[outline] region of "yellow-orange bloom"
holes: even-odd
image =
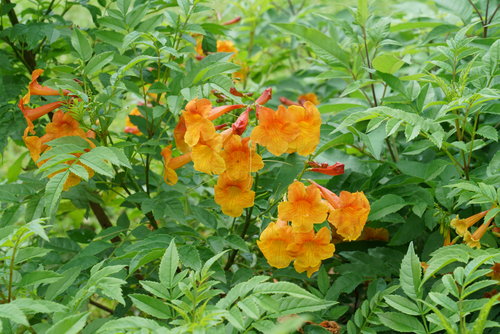
[[[172,152],[171,145],[170,145],[161,150],[161,154],[163,158],[164,162],[164,169],[163,173],[164,181],[169,185],[174,185],[178,182],[178,178],[177,174],[174,170],[190,162],[191,160],[191,152],[174,158],[172,158]]]
[[[124,132],[133,134],[138,135],[142,135],[141,131],[139,129],[136,125],[132,123],[129,116],[138,116],[142,116],[138,108],[134,108],[129,114],[126,119],[125,127]]]
[[[281,155],[287,151],[290,143],[299,136],[300,130],[299,126],[291,121],[291,116],[283,106],[279,106],[276,111],[266,107],[258,106],[257,108],[259,123],[253,130],[251,134],[251,140],[266,147],[268,151],[277,156]]]
[[[320,103],[316,94],[312,93],[305,93],[307,94],[303,94],[298,97],[298,102],[302,105],[304,105],[307,101],[312,103],[315,105],[319,105]]]
[[[287,200],[279,204],[278,209],[278,213],[279,219],[292,222],[293,229],[297,232],[308,232],[312,230],[314,224],[318,224],[323,222],[326,220],[328,211],[328,206],[326,202],[321,199],[320,191],[313,185],[305,187],[304,184],[298,181],[294,181],[288,188]]]
[[[194,164],[194,169],[201,172],[211,175],[215,174],[217,175],[223,173],[226,169],[225,162],[221,155],[223,137],[222,139],[222,134],[216,133],[215,136],[208,140],[201,140],[193,147],[191,156]]]
[[[480,240],[486,232],[488,229],[493,219],[492,217],[487,223],[483,223],[480,227],[475,230],[473,234],[472,234],[468,231],[465,232],[463,237],[464,241],[469,247],[474,248],[481,248],[481,245]]]
[[[387,229],[383,228],[377,228],[365,227],[357,241],[383,241],[387,242],[389,239],[389,233]]]
[[[336,247],[330,242],[331,238],[330,232],[327,227],[323,227],[316,233],[312,231],[305,233],[294,233],[294,242],[287,247],[288,254],[294,258],[295,258],[294,265],[295,270],[300,273],[306,271],[308,277],[318,270],[321,264],[322,260],[332,257]]]
[[[209,140],[216,135],[215,125],[207,118],[212,108],[211,102],[207,99],[195,99],[186,104],[186,109],[182,114],[186,129],[183,139],[188,146],[192,148],[199,142],[200,138],[204,140]]]
[[[229,52],[233,53],[233,57],[238,54],[238,49],[237,49],[232,41],[228,40],[217,40],[217,52]]]
[[[37,80],[42,74],[45,71],[41,69],[35,69],[32,73],[32,79],[28,87],[28,92],[22,99],[22,103],[26,104],[30,102],[31,95],[55,96],[61,95],[59,91],[48,87],[40,85]],[[66,95],[70,92],[64,90],[62,95]]]
[[[465,232],[472,226],[480,220],[486,215],[489,210],[486,210],[477,214],[476,214],[464,219],[459,219],[458,215],[453,219],[451,221],[449,226],[453,227],[458,235],[463,237]]]
[[[285,221],[278,220],[276,223],[272,222],[263,231],[260,236],[260,240],[257,241],[257,245],[270,265],[277,268],[286,268],[294,258],[287,253],[287,248],[293,241],[292,227]]]
[[[255,144],[250,144],[249,142],[250,138],[241,138],[240,136],[232,134],[224,143],[224,150],[220,153],[225,162],[227,176],[234,180],[246,179],[250,172],[255,172],[263,168],[264,166],[261,156],[255,151]]]
[[[340,196],[338,196],[325,188],[321,187],[320,190],[323,196],[328,202],[330,205],[330,212],[327,220],[336,228],[337,233],[341,235],[347,241],[352,241],[358,239],[366,223],[370,210],[370,205],[363,192],[352,193],[345,191],[341,191]]]
[[[230,179],[225,172],[219,176],[218,182],[214,188],[215,197],[214,198],[216,203],[220,205],[223,213],[229,216],[238,217],[242,214],[244,208],[250,207],[254,205],[255,192],[251,190],[253,179],[249,174],[246,179],[235,181]]]
[[[299,134],[293,141],[289,143],[288,149],[288,153],[296,152],[301,155],[307,156],[313,153],[320,141],[321,116],[318,110],[313,103],[306,101],[304,107],[296,106],[292,106],[288,107],[288,111],[291,121],[299,126]]]

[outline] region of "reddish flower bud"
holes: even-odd
[[[272,88],[267,88],[255,102],[258,105],[263,105],[269,101],[272,97]]]
[[[245,131],[248,125],[249,121],[249,115],[250,109],[246,109],[238,118],[232,125],[233,133],[241,136]]]
[[[321,173],[323,174],[332,176],[344,174],[344,164],[338,162],[333,165],[327,166],[322,165],[321,167],[316,168],[312,168],[311,171]]]
[[[296,106],[300,105],[300,104],[289,99],[285,97],[280,97],[280,99],[279,99],[281,103],[287,106],[291,106],[296,105]]]
[[[222,25],[231,25],[239,22],[240,20],[241,22],[241,17],[239,16],[235,18],[226,22],[222,23]]]
[[[229,125],[226,123],[221,124],[216,126],[215,127],[216,130],[220,130],[224,129]]]
[[[230,88],[230,93],[235,96],[242,97],[244,96],[244,94],[240,92],[233,87]]]

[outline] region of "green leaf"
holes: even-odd
[[[131,294],[129,295],[134,305],[142,311],[150,315],[160,319],[168,319],[172,317],[170,310],[167,304],[153,297],[141,294]]]
[[[377,313],[378,317],[382,323],[384,325],[398,332],[417,333],[425,333],[425,330],[422,324],[416,317],[405,314],[394,312],[386,312],[384,313]]]
[[[18,324],[26,326],[29,326],[29,323],[24,313],[16,306],[11,303],[7,304],[0,304],[0,318],[3,318],[11,321]]]
[[[77,52],[81,58],[81,59],[85,61],[85,62],[91,58],[93,51],[93,50],[89,41],[87,38],[85,33],[81,31],[78,27],[74,27],[73,32],[71,38],[71,42],[73,47]]]
[[[377,70],[384,73],[395,74],[403,65],[405,63],[395,56],[391,54],[382,54],[375,57],[372,62],[373,67]]]
[[[60,334],[62,333],[67,334],[76,334],[80,332],[84,327],[86,323],[87,318],[90,314],[86,312],[85,313],[81,313],[73,315],[68,316],[62,319],[57,322],[44,333],[49,334]]]
[[[88,76],[92,75],[93,74],[101,69],[110,62],[111,62],[114,56],[114,52],[110,51],[106,51],[108,52],[103,52],[92,57],[84,69],[84,73]]]
[[[143,332],[146,330],[153,332],[161,333],[162,328],[159,324],[152,320],[134,316],[125,317],[107,322],[101,327],[99,329],[96,333],[97,334],[123,333],[125,331],[135,333]]]
[[[327,58],[330,62],[339,61],[344,67],[349,68],[349,63],[350,55],[342,49],[340,45],[336,41],[317,30],[296,24],[277,23],[272,25],[280,29],[290,33],[306,41],[320,57]]]
[[[45,204],[47,213],[49,216],[53,216],[57,210],[59,203],[60,197],[63,190],[63,187],[70,174],[69,170],[66,170],[55,175],[51,177],[46,185],[44,199],[45,197]]]
[[[498,299],[499,295],[497,292],[497,294],[491,297],[487,303],[481,310],[477,319],[475,319],[473,328],[472,329],[472,334],[482,334],[484,330],[487,319],[492,307],[496,304],[500,303],[499,302]]]
[[[81,271],[81,268],[77,266],[69,269],[62,273],[62,276],[56,281],[49,286],[46,291],[45,296],[46,299],[52,300],[68,289],[75,281],[78,277]]]
[[[169,246],[165,252],[163,257],[160,263],[159,272],[159,276],[160,282],[170,289],[174,287],[173,283],[175,274],[179,265],[179,257],[177,249],[175,244],[175,240],[172,240]]]
[[[55,272],[51,271],[43,270],[45,271],[36,271],[30,272],[23,276],[20,282],[19,281],[19,286],[26,286],[36,284],[48,283],[52,283],[58,280],[61,276],[61,275]]]
[[[383,196],[371,204],[370,214],[369,216],[369,220],[378,220],[390,214],[398,211],[402,208],[407,205],[406,201],[401,197],[397,195],[392,194],[388,194]]]
[[[496,142],[498,141],[498,132],[494,127],[487,125],[483,125],[478,129],[476,133],[485,138],[492,140]]]
[[[357,18],[357,22],[359,25],[364,27],[368,18],[369,13],[368,6],[368,0],[358,0],[356,18]]]
[[[253,292],[256,294],[285,294],[296,297],[301,298],[311,299],[318,300],[318,298],[309,292],[295,284],[288,282],[278,282],[274,283],[263,283],[254,288]]]
[[[420,261],[414,251],[413,241],[409,246],[406,254],[402,261],[400,271],[400,279],[401,287],[407,296],[415,300],[420,298],[421,292],[420,286],[421,278],[421,268]]]
[[[65,312],[68,308],[65,306],[51,301],[43,300],[37,300],[29,298],[18,298],[11,303],[16,306],[24,312],[29,314],[42,313],[46,313]]]
[[[420,178],[426,181],[429,181],[434,179],[443,173],[446,168],[450,163],[442,159],[436,159],[425,163],[421,162],[404,160],[400,160],[396,165],[402,172],[408,175]]]
[[[406,314],[418,316],[420,313],[418,306],[413,302],[407,298],[397,295],[389,295],[384,297],[385,302],[390,306],[399,311]]]

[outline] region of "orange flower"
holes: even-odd
[[[224,172],[226,168],[225,162],[221,155],[221,153],[223,138],[221,134],[215,132],[215,136],[208,140],[200,140],[197,145],[193,147],[192,152],[192,158],[194,165],[194,169],[201,172],[212,175],[213,174],[220,174]]]
[[[235,46],[233,42],[229,40],[217,40],[217,52],[224,52],[233,53],[233,57],[238,54],[238,50]]]
[[[169,185],[174,185],[178,182],[178,178],[177,174],[174,170],[190,162],[191,160],[191,152],[172,159],[172,152],[171,145],[170,145],[161,150],[161,154],[163,158],[164,162],[164,174],[163,172],[164,181]]]
[[[453,219],[451,221],[449,226],[453,227],[458,235],[463,237],[465,232],[472,226],[480,220],[487,214],[489,210],[484,211],[476,214],[464,219],[459,219],[458,215]]]
[[[266,147],[268,151],[277,156],[278,156],[286,152],[290,143],[299,136],[300,130],[299,126],[291,121],[291,115],[287,112],[285,107],[279,106],[277,112],[267,107],[257,106],[259,125],[254,128],[251,134],[251,140]]]
[[[298,97],[298,102],[302,105],[304,105],[307,101],[312,103],[315,105],[319,105],[320,103],[316,94],[312,93],[305,93],[307,94],[303,94]]]
[[[45,134],[41,138],[42,142],[45,143],[55,139],[67,136],[77,136],[86,139],[90,143],[94,144],[87,139],[87,135],[85,131],[80,128],[79,122],[74,119],[69,112],[64,112],[59,110],[54,113],[52,122],[47,124]]]
[[[306,233],[294,233],[294,238],[293,243],[288,246],[287,249],[289,255],[295,258],[294,265],[295,270],[300,273],[306,271],[308,277],[318,270],[321,264],[322,260],[332,257],[336,247],[330,242],[331,238],[329,228],[323,227],[316,233],[312,230]]]
[[[139,129],[136,125],[131,122],[130,117],[127,117],[125,127],[124,132],[133,134],[138,135],[142,135],[141,131]],[[134,108],[129,114],[129,116],[142,116],[138,108]]]
[[[31,95],[56,96],[61,95],[59,91],[48,87],[40,85],[37,81],[38,79],[45,70],[39,69],[35,69],[32,73],[32,79],[28,87],[28,92],[22,99],[23,104],[29,103]],[[70,91],[62,90],[63,95],[67,95]]]
[[[255,172],[263,168],[264,166],[261,156],[255,151],[255,144],[249,146],[249,137],[242,139],[240,136],[232,134],[224,143],[224,149],[221,154],[221,155],[225,162],[227,176],[233,180],[237,180],[246,179],[250,172]]]
[[[345,191],[341,191],[340,197],[326,188],[321,186],[316,183],[312,182],[320,190],[322,197],[330,204],[330,210],[328,220],[336,229],[337,233],[341,235],[347,241],[352,241],[358,239],[366,223],[370,210],[370,205],[363,192],[352,193]]]
[[[278,209],[278,215],[281,220],[290,221],[295,232],[310,232],[313,228],[313,224],[323,223],[327,217],[328,206],[323,200],[322,202],[320,191],[313,185],[311,185],[306,188],[303,183],[295,180],[288,188],[288,200],[279,204]]]
[[[377,228],[365,227],[362,232],[360,237],[356,240],[358,241],[367,240],[367,241],[372,240],[385,241],[386,243],[389,239],[389,233],[387,229],[383,228]]]
[[[200,139],[209,140],[215,136],[216,132],[215,128],[211,121],[207,118],[212,108],[211,102],[206,99],[195,99],[186,104],[186,110],[182,113],[183,119],[185,123],[186,131],[183,138],[187,145],[192,148],[197,144]]]
[[[493,219],[492,217],[487,223],[483,223],[480,227],[475,230],[473,234],[472,234],[468,231],[465,232],[463,237],[464,241],[469,247],[474,248],[481,248],[481,245],[480,240],[486,232],[488,229]]]
[[[493,266],[491,268],[492,271],[485,275],[491,277],[492,280],[495,280],[500,281],[500,263],[496,262],[495,262]]]
[[[269,264],[270,265],[277,268],[286,268],[294,258],[287,253],[287,248],[293,241],[292,227],[287,222],[279,220],[275,223],[271,222],[261,234],[257,244]]]
[[[288,107],[288,112],[291,116],[290,118],[293,123],[298,124],[299,128],[299,134],[293,141],[289,143],[288,149],[288,153],[296,152],[301,155],[307,156],[313,153],[320,140],[321,115],[313,103],[306,101],[304,107],[296,106],[292,106]]]
[[[219,176],[218,182],[214,188],[215,195],[214,198],[216,203],[220,205],[224,214],[234,217],[239,217],[242,213],[244,208],[250,207],[254,205],[255,192],[251,190],[253,179],[249,174],[246,179],[235,181],[229,178],[225,172]]]
[[[370,210],[370,205],[363,192],[352,193],[345,191],[341,191],[338,202],[330,203],[332,207],[329,214],[328,221],[336,228],[338,233],[344,237],[344,239],[349,241],[356,240],[360,235],[367,220]]]

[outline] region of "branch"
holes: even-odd
[[[109,218],[104,210],[100,204],[95,202],[89,201],[89,203],[90,207],[97,219],[99,223],[103,230],[109,228],[113,226]],[[111,239],[112,243],[120,242],[121,240],[119,236],[116,236]]]

